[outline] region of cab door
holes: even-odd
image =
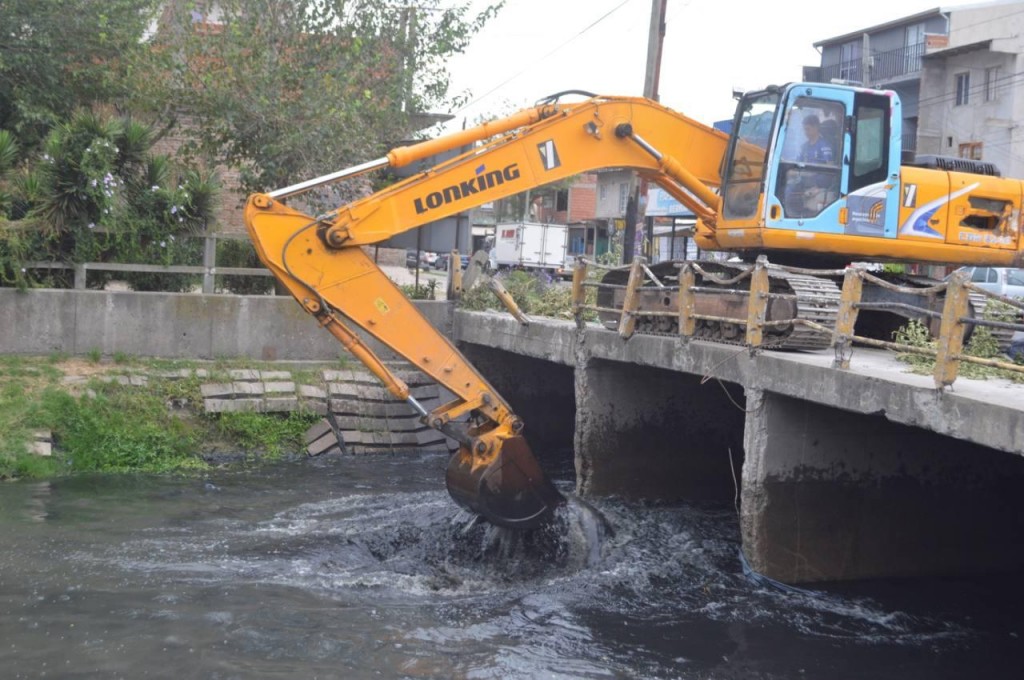
[[[823,86],[801,85],[789,91],[775,144],[774,161],[766,192],[766,228],[805,232],[842,233],[841,212],[847,206],[846,197],[848,193],[851,145],[848,122],[853,110],[854,94],[852,90]]]

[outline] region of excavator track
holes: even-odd
[[[768,320],[803,319],[830,328],[834,327],[840,299],[840,288],[831,280],[787,272],[779,267],[768,265],[769,285],[773,298],[769,301]],[[697,273],[697,314],[733,319],[728,322],[698,320],[694,337],[720,343],[742,345],[745,340],[749,279],[744,279],[735,284],[723,286],[710,277],[706,278]],[[670,261],[649,268],[665,288],[660,288],[649,283],[641,289],[636,332],[651,335],[678,335],[678,294],[680,261]],[[817,350],[829,347],[832,337],[799,324],[765,328],[762,346],[769,349],[790,350]],[[598,290],[598,307],[622,309],[629,273],[623,269],[606,274],[601,283],[611,285]],[[748,266],[709,260],[700,260],[693,262],[711,276],[722,280],[731,279],[742,273]],[[621,315],[603,311],[599,318],[606,328],[617,331]]]
[[[900,274],[883,275],[883,278],[893,284],[910,288],[929,288],[942,282],[930,277]],[[976,318],[984,318],[984,312],[991,299],[981,293],[969,292],[969,316]],[[1011,329],[989,327],[988,331],[999,346],[1000,351],[1007,352],[1015,332]],[[890,341],[893,329],[906,323],[906,315],[889,314],[893,319],[889,322],[890,332],[885,335],[881,334],[877,327],[873,327],[870,336]],[[938,294],[929,302],[933,310],[941,313],[943,306],[943,294]],[[922,318],[918,319],[928,326],[933,336],[938,334],[938,321]],[[909,298],[908,302],[927,307],[929,300]],[[969,325],[965,340],[969,339],[975,329],[975,325]],[[870,333],[865,329],[863,333]]]

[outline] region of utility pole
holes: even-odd
[[[667,9],[667,0],[652,0],[651,16],[643,96],[658,102],[659,92],[660,67],[665,31],[665,17]],[[634,173],[630,188],[630,196],[626,209],[623,250],[625,264],[632,261],[635,253],[636,229],[637,224],[644,219],[644,213],[646,197],[646,182],[638,182]],[[649,220],[647,232],[649,247],[653,247],[653,219]],[[647,252],[648,258],[652,254]]]

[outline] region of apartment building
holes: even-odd
[[[897,91],[903,103],[903,147],[906,161],[916,154],[962,157],[993,162],[1005,176],[1024,177],[1024,90],[1019,87],[1024,76],[1024,2],[996,1],[977,4],[936,8],[814,43],[821,53],[821,65],[805,68],[804,79],[818,82],[845,81]]]

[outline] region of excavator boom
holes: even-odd
[[[659,182],[673,195],[713,221],[719,198],[707,188],[718,182],[718,166],[727,142],[726,136],[645,99],[595,97],[580,103],[561,105],[555,101],[448,137],[390,151],[386,157],[324,177],[249,198],[245,211],[246,225],[259,257],[300,304],[376,375],[393,395],[418,411],[425,423],[459,442],[460,448],[448,466],[447,486],[455,502],[500,526],[529,529],[542,523],[563,499],[543,473],[521,432],[523,424],[506,402],[446,338],[436,330],[361,248],[469,208],[601,167],[634,167]],[[463,148],[478,142],[480,146],[374,194],[316,218],[287,206],[284,199],[320,185],[382,168],[406,166],[447,150]],[[349,325],[362,329],[452,392],[456,399],[428,413],[411,395],[408,388]],[[685,166],[673,157],[654,156],[632,138],[634,128],[650,130],[651,142],[688,154]]]

